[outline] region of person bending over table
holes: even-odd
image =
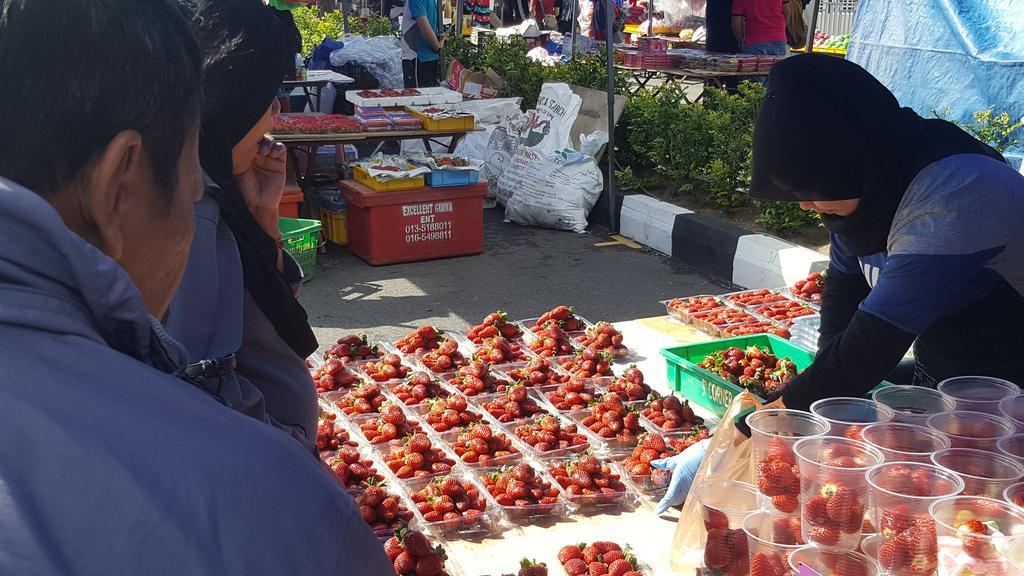
[[[0,575],[43,576],[72,574],[273,576],[288,574],[376,576],[391,573],[391,563],[350,497],[306,450],[281,433],[221,405],[181,373],[187,352],[160,326],[186,265],[193,229],[193,208],[202,193],[198,149],[202,57],[190,24],[174,0],[51,0],[47,2],[0,0],[0,78],[11,79],[0,93],[0,230],[8,249],[0,253],[0,429]]]
[[[908,108],[901,108],[893,94],[859,65],[832,56],[811,54],[791,57],[773,66],[755,127],[751,195],[761,200],[799,202],[802,208],[818,213],[831,235],[830,262],[822,300],[819,348],[813,363],[782,390],[781,398],[786,408],[808,410],[811,403],[822,398],[865,395],[895,368],[912,345],[915,357],[914,384],[931,387],[947,378],[965,375],[995,376],[1024,385],[1024,370],[1018,358],[1024,314],[1024,236],[1019,229],[1024,220],[1024,177],[1009,166],[998,152],[945,120],[923,118]],[[659,465],[673,470],[673,485],[660,510],[682,502],[703,456],[706,441]],[[830,145],[793,151],[791,128],[812,117],[829,136]]]
[[[285,431],[315,454],[318,410],[316,391],[304,359],[317,349],[317,342],[293,290],[303,276],[297,265],[279,246],[278,205],[285,183],[285,148],[266,139],[277,102],[275,95],[285,73],[293,67],[294,41],[284,26],[260,0],[228,0],[203,5],[201,40],[207,51],[215,51],[220,38],[234,38],[229,49],[205,69],[203,77],[203,113],[199,149],[206,194],[196,207],[195,232],[183,281],[172,303],[167,323],[168,331],[186,346],[193,363],[189,368],[190,375],[202,381],[207,390],[226,406]]]

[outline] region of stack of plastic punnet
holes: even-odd
[[[912,462],[890,462],[871,468],[866,476],[871,489],[871,497],[874,509],[874,520],[879,536],[877,558],[884,573],[890,576],[925,576],[934,574],[938,564],[933,524],[929,514],[929,507],[933,502],[959,494],[965,484],[955,473],[931,465]]]
[[[911,424],[926,426],[928,417],[936,413],[952,411],[957,407],[953,399],[938,391],[920,386],[900,385],[898,386],[888,386],[875,390],[872,394],[873,400],[888,407],[894,411],[894,421]]]
[[[1008,457],[988,451],[958,448],[949,448],[935,453],[932,457],[933,464],[957,474],[964,482],[963,495],[987,497],[997,499],[1001,498],[1005,489],[1012,484],[1019,482],[1024,473],[1024,466]]]
[[[989,413],[957,410],[952,412],[946,412],[932,415],[927,422],[928,427],[942,433],[948,437],[951,442],[951,447],[958,448],[968,448],[991,451],[995,451],[1000,440],[1012,435],[1015,430],[1013,424],[1003,418]]]
[[[1022,573],[1011,565],[1009,557],[1024,538],[1024,511],[1005,502],[993,499],[967,496],[958,496],[939,500],[930,505],[930,514],[936,527],[938,556],[938,576],[990,575],[995,576],[1016,576]]]
[[[1001,454],[1009,457],[1021,464],[1024,465],[1024,433],[1018,433],[999,440],[997,443],[997,451]]]
[[[998,406],[1000,415],[1013,423],[1018,433],[1024,433],[1024,393],[1019,395],[1007,397],[1000,401]]]
[[[820,315],[807,316],[799,317],[792,320],[792,324],[790,328],[791,336],[790,340],[809,350],[816,351],[818,348],[819,331],[821,319]]]
[[[750,573],[748,539],[743,527],[744,520],[752,513],[758,511],[758,494],[753,485],[736,481],[706,481],[694,487],[694,496],[700,504],[703,522],[702,542],[704,549],[703,566],[725,576],[744,576]]]
[[[887,462],[900,461],[918,462],[927,464],[931,463],[931,455],[937,451],[950,447],[951,443],[948,437],[938,431],[921,426],[891,421],[885,423],[869,425],[862,430],[863,441],[879,450]]]
[[[784,576],[787,572],[791,553],[804,545],[801,532],[800,520],[798,516],[779,516],[763,511],[748,515],[743,522],[743,529],[747,536],[750,558],[750,574],[770,574]]]
[[[801,564],[813,570],[823,576],[878,576],[879,572],[876,563],[865,555],[854,551],[831,550],[812,546],[807,546],[794,551],[790,556],[789,562],[793,575],[803,574],[800,570]]]
[[[980,376],[963,376],[948,379],[939,383],[937,387],[938,391],[952,398],[956,404],[956,410],[980,412],[996,415],[1000,415],[999,404],[1003,399],[1021,394],[1020,388],[1014,383],[997,378]]]
[[[801,480],[800,506],[803,537],[807,543],[830,549],[854,550],[858,547],[869,502],[869,488],[866,477],[867,470],[883,462],[883,456],[878,450],[862,442],[844,438],[826,436],[802,439],[794,445],[794,451],[797,456]]]
[[[801,438],[818,437],[828,434],[829,424],[821,418],[802,411],[783,409],[768,409],[754,412],[747,417],[747,423],[751,430],[754,474],[762,508],[777,514],[799,514],[800,475],[793,446]]]
[[[875,401],[861,398],[845,397],[836,397],[819,400],[810,405],[810,412],[826,420],[831,425],[829,436],[842,437],[858,441],[862,440],[861,431],[867,425],[878,423],[887,422],[893,419],[894,413],[892,409]]]

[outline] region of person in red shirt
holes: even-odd
[[[732,17],[733,32],[743,53],[767,55],[788,55],[786,31],[786,19],[784,5],[790,0],[733,0]]]

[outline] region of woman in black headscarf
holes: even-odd
[[[315,451],[317,412],[315,389],[303,360],[318,347],[305,313],[292,291],[303,275],[292,259],[279,248],[278,206],[285,180],[284,147],[266,138],[276,109],[275,95],[298,50],[294,36],[261,0],[225,0],[200,7],[202,44],[210,53],[219,52],[203,72],[204,106],[200,139],[200,158],[206,183],[205,198],[196,206],[195,233],[186,274],[167,319],[168,330],[188,348],[193,363],[188,372],[213,395],[232,408],[279,427]]]
[[[957,375],[988,375],[1024,383],[1024,365],[1017,358],[1024,311],[1024,237],[1017,230],[1024,221],[1024,179],[994,150],[945,120],[925,119],[901,105],[883,85],[858,65],[828,55],[792,56],[773,67],[754,133],[752,196],[764,200],[799,202],[802,208],[818,212],[831,235],[830,262],[823,295],[819,347],[815,362],[782,392],[786,406],[805,410],[812,401],[825,397],[862,395],[883,380],[914,344],[916,363],[914,383],[930,386]],[[828,134],[829,143],[794,152],[792,130],[813,120],[819,133]]]

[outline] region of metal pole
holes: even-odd
[[[814,0],[813,5],[807,41],[805,48],[806,53],[812,53],[814,48],[814,41],[817,23],[818,14],[820,7],[821,0]]]
[[[654,36],[653,31],[654,7],[654,0],[649,0],[648,5],[648,24],[649,22],[648,31],[648,36]]]
[[[571,32],[570,32],[572,40],[570,59],[575,59],[576,46],[578,39],[576,21],[578,16],[577,13],[577,7],[579,0],[567,0],[572,2],[571,9]]]
[[[341,4],[342,8],[343,16],[343,31],[346,36],[349,34],[349,29],[348,14],[349,4],[350,0],[343,0]]]
[[[464,0],[457,0],[456,3],[455,13],[453,16],[453,21],[455,33],[454,35],[458,37],[462,36],[464,12],[465,8],[464,4]]]
[[[618,232],[616,205],[614,158],[615,126],[614,110],[615,96],[615,74],[613,56],[613,24],[614,0],[604,0],[606,7],[605,20],[607,87],[608,121],[608,142],[607,147],[608,169],[608,213],[610,230],[614,233]]]

